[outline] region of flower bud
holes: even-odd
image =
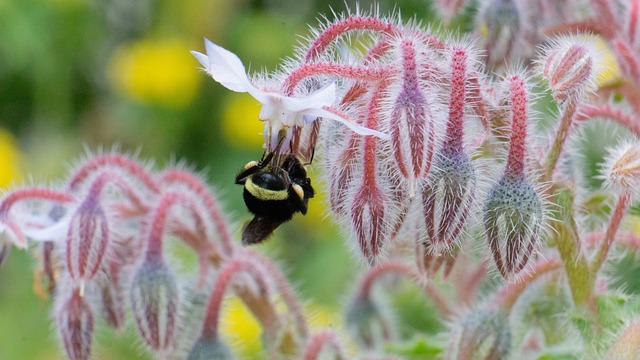
[[[94,277],[101,264],[109,242],[109,231],[107,218],[102,207],[97,198],[90,196],[80,205],[71,219],[66,241],[66,258],[68,270],[73,280],[88,280]]]
[[[370,297],[356,296],[347,308],[345,318],[347,327],[357,341],[364,346],[368,348],[375,348],[391,338],[392,330],[392,326],[389,320],[378,305],[374,303]]]
[[[156,351],[166,350],[172,346],[177,317],[178,297],[178,290],[174,276],[161,259],[155,258],[147,258],[136,272],[131,285],[130,296],[132,311],[135,318],[138,331],[149,347]]]
[[[586,91],[590,91],[595,89],[596,81],[596,62],[594,58],[594,52],[595,45],[585,37],[566,36],[556,39],[550,47],[546,50],[541,62],[542,66],[542,75],[549,82],[549,86],[552,91],[552,96],[558,101],[563,101],[568,98],[578,96]]]
[[[620,145],[610,150],[602,170],[602,176],[608,186],[620,191],[632,193],[636,192],[640,185],[640,142],[625,142]]]
[[[112,274],[99,282],[100,291],[101,309],[102,315],[108,325],[116,329],[122,329],[125,322],[125,314],[123,290],[118,277],[112,273]]]
[[[229,348],[216,337],[207,337],[201,336],[189,352],[187,359],[190,360],[208,360],[210,359],[225,360],[234,358]]]
[[[458,322],[454,324],[449,337],[449,343],[445,359],[456,360],[476,359],[495,360],[504,359],[508,356],[511,346],[511,331],[508,324],[508,320],[505,315],[495,310],[489,309],[475,309],[464,314],[459,318]]]
[[[497,268],[503,277],[508,278],[523,269],[532,254],[541,231],[544,217],[542,201],[537,191],[529,184],[524,176],[519,177],[503,176],[491,190],[485,203],[483,213],[483,221],[488,240]]]
[[[410,182],[410,195],[413,196],[414,184],[416,179],[423,178],[429,171],[433,154],[434,140],[434,118],[432,112],[432,106],[429,102],[420,83],[418,71],[420,57],[415,42],[405,38],[399,45],[399,57],[402,61],[402,69],[403,73],[401,86],[393,102],[390,114],[390,120],[387,124],[389,128],[382,131],[390,134],[390,141],[397,167],[401,175]]]
[[[461,150],[443,148],[436,156],[434,160],[434,166],[423,188],[423,211],[427,233],[426,250],[431,253],[438,254],[449,249],[460,234],[464,226],[474,200],[476,185],[475,169],[468,155]]]
[[[484,48],[487,58],[487,64],[490,71],[503,65],[512,58],[515,46],[522,31],[522,16],[518,7],[513,0],[490,0],[485,2],[484,6],[478,13],[479,19],[477,22],[480,27],[479,31],[484,41]]]
[[[85,298],[81,295],[79,290],[74,290],[70,297],[56,313],[56,320],[58,330],[68,357],[72,360],[89,359],[91,350],[92,338],[94,327],[94,317],[91,309]]]
[[[632,322],[624,329],[623,329],[615,342],[609,350],[604,358],[608,359],[627,360],[634,360],[640,358],[640,319],[637,319]]]

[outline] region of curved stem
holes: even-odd
[[[616,233],[628,207],[631,196],[628,192],[623,192],[618,198],[603,240],[595,254],[595,255],[590,264],[590,270],[595,275],[599,271],[606,260],[610,249],[614,241]]]
[[[244,272],[248,273],[258,286],[263,299],[268,296],[269,288],[268,281],[265,277],[263,269],[251,258],[239,257],[228,261],[220,270],[213,289],[210,295],[202,330],[202,337],[217,338],[221,304],[223,300],[229,284],[233,278],[237,273]],[[265,329],[273,329],[273,324],[263,322],[268,320],[265,318],[260,318]],[[269,320],[271,323],[277,319],[275,310],[271,308]],[[268,303],[268,300],[263,300],[264,303]]]
[[[113,153],[94,157],[78,168],[70,178],[68,183],[68,187],[71,191],[77,189],[82,183],[85,180],[96,171],[102,168],[111,168],[122,169],[128,172],[143,183],[147,188],[153,192],[159,192],[160,190],[153,178],[143,167],[133,160],[120,154]]]
[[[640,137],[640,121],[636,120],[630,115],[608,104],[604,104],[602,105],[589,105],[581,107],[576,113],[575,117],[576,121],[583,121],[597,117],[603,117],[608,118],[627,128],[637,136]]]
[[[576,110],[577,102],[571,98],[569,98],[564,108],[554,140],[546,158],[545,165],[545,180],[549,181],[552,179],[558,160],[562,152],[562,150],[567,138],[572,124],[572,120]]]
[[[526,275],[518,281],[508,284],[499,291],[494,300],[494,305],[498,308],[505,311],[510,311],[513,306],[523,292],[530,284],[543,275],[553,271],[558,270],[562,267],[562,263],[560,261],[553,259],[549,260],[545,259],[534,264],[531,268],[528,276]]]
[[[391,70],[390,66],[384,67],[368,68],[364,67],[331,63],[305,63],[291,73],[284,81],[283,86],[286,95],[291,96],[295,88],[300,82],[306,78],[317,75],[332,75],[365,82],[370,82],[379,81],[389,76]]]
[[[224,252],[227,256],[231,256],[234,248],[233,243],[233,237],[227,221],[224,217],[218,201],[211,191],[209,191],[203,181],[187,171],[178,169],[170,169],[161,174],[159,182],[165,184],[181,183],[196,194],[203,202],[220,238]]]
[[[335,354],[335,358],[339,360],[346,360],[347,358],[341,345],[337,337],[334,332],[328,331],[323,331],[319,333],[314,335],[309,341],[307,348],[303,357],[304,360],[315,360],[319,359],[320,354],[324,346],[333,346]]]
[[[322,33],[317,36],[315,41],[310,46],[305,55],[305,61],[308,62],[315,60],[332,42],[349,31],[358,30],[366,30],[383,33],[383,34],[390,35],[397,32],[396,26],[391,23],[375,17],[350,16],[346,19],[330,24]]]
[[[23,200],[43,200],[57,202],[71,202],[76,199],[73,195],[63,192],[56,191],[46,188],[27,188],[23,189],[20,189],[13,191],[4,197],[0,203],[0,219],[6,218],[12,206],[16,203]]]

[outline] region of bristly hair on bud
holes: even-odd
[[[94,327],[94,314],[89,304],[81,292],[80,288],[74,288],[68,298],[59,297],[62,299],[62,304],[55,313],[58,331],[68,357],[72,360],[86,360],[90,357]]]
[[[507,314],[503,313],[491,306],[484,306],[478,308],[472,309],[463,313],[453,325],[449,337],[449,344],[447,348],[446,359],[455,360],[477,359],[494,360],[499,360],[508,357],[511,350],[512,337]]]
[[[585,94],[597,90],[597,76],[605,70],[599,51],[596,45],[597,37],[585,35],[568,35],[552,38],[548,44],[541,49],[541,55],[538,60],[539,72],[547,82],[554,98],[558,101],[564,101],[568,99],[577,100]]]
[[[526,18],[522,13],[522,7],[513,0],[488,0],[482,2],[482,6],[478,12],[476,20],[478,31],[483,41],[483,47],[487,55],[487,68],[491,71],[502,67],[513,58],[515,52],[522,37],[524,22]]]
[[[605,181],[605,185],[619,192],[623,192],[635,195],[640,187],[640,141],[635,140],[633,141],[626,141],[613,148],[609,149],[601,170],[601,178]]]
[[[453,45],[450,50],[451,90],[449,105],[449,117],[447,123],[446,138],[434,158],[432,169],[425,182],[422,191],[423,210],[427,235],[425,247],[427,252],[438,255],[442,252],[448,250],[462,232],[474,200],[476,188],[476,169],[470,157],[465,150],[463,142],[464,132],[465,108],[468,97],[468,85],[470,74],[473,70],[471,60],[466,48],[460,45]]]
[[[483,221],[488,242],[498,271],[505,278],[509,279],[523,269],[533,254],[539,238],[542,234],[545,216],[543,202],[539,192],[526,177],[525,169],[527,128],[529,117],[529,105],[528,92],[525,79],[519,75],[509,75],[506,80],[508,85],[509,91],[511,119],[511,130],[507,162],[502,176],[490,191],[484,204],[483,215]]]
[[[163,352],[172,349],[178,313],[178,288],[174,276],[162,259],[158,258],[145,260],[137,270],[131,283],[130,294],[131,307],[139,333],[149,347],[157,352]]]

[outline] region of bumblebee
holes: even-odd
[[[280,155],[277,150],[263,156],[259,162],[252,161],[245,165],[243,170],[236,176],[235,183],[244,186],[243,197],[245,204],[254,217],[245,227],[243,231],[242,242],[245,246],[259,243],[263,241],[281,224],[290,220],[296,212],[301,212],[304,216],[307,212],[309,199],[314,197],[314,192],[304,167],[298,158],[292,154]]]

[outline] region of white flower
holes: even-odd
[[[19,248],[28,248],[28,241],[33,241],[40,242],[51,241],[59,243],[64,242],[66,234],[70,225],[72,215],[75,211],[76,205],[70,205],[60,209],[65,211],[62,215],[54,219],[47,214],[29,211],[27,207],[18,207],[14,210],[14,214],[10,215],[3,221],[0,220],[0,244],[4,243],[13,245]]]
[[[14,223],[10,221],[0,221],[0,247],[4,245],[7,246],[15,246],[23,249],[27,247],[26,239],[20,228]]]
[[[388,135],[359,125],[349,119],[344,118],[329,110],[336,99],[336,88],[334,82],[305,97],[290,97],[271,91],[260,89],[253,85],[247,76],[245,68],[239,58],[231,52],[205,39],[206,55],[195,51],[190,51],[202,65],[204,70],[223,86],[233,91],[240,92],[247,92],[263,104],[259,116],[259,120],[267,122],[264,133],[271,141],[271,146],[278,141],[278,134],[282,129],[287,130],[296,125],[303,126],[314,121],[319,117],[335,120],[345,125],[357,133],[364,135],[372,135],[386,139]]]

